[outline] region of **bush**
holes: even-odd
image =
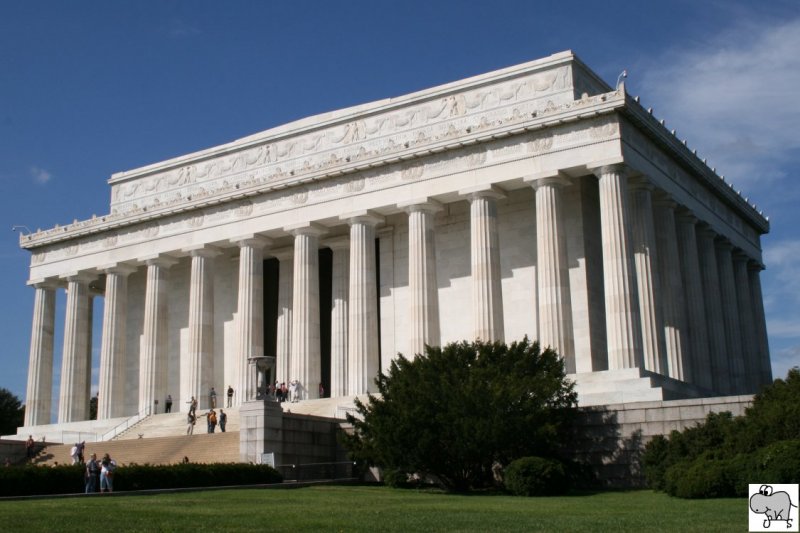
[[[642,462],[648,486],[678,496],[688,498],[704,498],[747,495],[749,482],[796,483],[800,480],[800,370],[796,367],[789,371],[786,380],[777,380],[755,396],[752,406],[747,409],[745,416],[735,418],[729,413],[710,413],[704,422],[681,432],[673,431],[669,438],[656,437],[645,447]]]
[[[513,461],[504,471],[504,484],[507,490],[515,495],[524,496],[550,496],[564,494],[568,488],[568,480],[563,465],[557,461],[540,457],[524,457]]]
[[[533,455],[550,457],[556,456],[567,424],[575,412],[576,396],[572,384],[567,380],[563,360],[551,349],[540,351],[538,343],[531,344],[527,339],[513,344],[473,342],[452,343],[443,348],[427,347],[425,354],[409,360],[402,356],[391,362],[388,374],[379,374],[377,382],[380,397],[371,397],[368,404],[356,403],[362,419],[348,416],[356,431],[342,440],[353,459],[391,471],[414,473],[423,478],[435,479],[444,489],[456,490],[493,486],[493,463],[507,464],[516,458]]]
[[[155,466],[151,465],[133,465],[117,467],[114,476],[114,491],[201,487],[281,483],[283,477],[274,469],[266,465],[232,464],[189,464]],[[84,467],[80,465],[66,465],[56,467],[32,466],[5,468],[0,470],[0,496],[63,494],[79,493],[84,491]]]
[[[667,469],[666,473],[667,483],[667,492],[671,495],[683,498],[708,498],[731,497],[735,496],[735,477],[731,468],[731,460],[721,459],[706,456],[702,456],[690,461],[679,462]]]
[[[795,484],[800,483],[800,440],[787,440],[774,443],[759,450],[753,458],[752,477],[753,482],[767,481],[771,483],[786,484]]]

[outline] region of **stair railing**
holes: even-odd
[[[140,422],[152,414],[152,407],[147,407],[136,414],[130,417],[105,433],[100,436],[99,441],[107,441],[111,440],[117,436]]]

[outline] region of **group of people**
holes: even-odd
[[[274,397],[277,401],[281,403],[289,401],[294,402],[298,401],[300,398],[301,387],[298,380],[292,380],[287,388],[287,383],[275,381],[275,384],[270,386],[270,395]]]
[[[214,405],[212,402],[212,408],[204,415],[207,420],[207,433],[215,433],[217,424],[219,424],[221,432],[226,432],[227,415],[221,407],[218,416],[214,409]],[[196,399],[193,395],[188,403],[190,405],[187,417],[187,435],[192,435],[197,419],[197,414],[196,412],[198,404]]]
[[[91,453],[89,461],[85,465],[85,471],[84,475],[85,481],[85,493],[94,493],[98,492],[98,486],[100,492],[113,492],[113,478],[116,467],[116,462],[112,459],[108,453],[104,454],[102,460],[98,461],[95,453]]]

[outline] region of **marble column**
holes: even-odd
[[[141,346],[139,376],[139,412],[153,410],[157,399],[162,405],[166,395],[168,360],[168,289],[167,274],[170,267],[177,263],[176,259],[166,256],[146,258],[147,271],[142,342]]]
[[[290,380],[298,380],[301,387],[301,399],[316,399],[319,395],[318,387],[321,380],[321,351],[319,285],[319,237],[326,231],[315,223],[299,227],[295,227],[290,230],[294,237],[294,258],[293,303]]]
[[[498,188],[492,187],[459,192],[470,201],[472,300],[473,304],[473,337],[487,342],[504,341],[503,301],[502,296],[496,200],[506,197]]]
[[[745,370],[742,350],[741,335],[741,324],[740,324],[732,257],[732,245],[726,240],[722,238],[715,241],[722,301],[722,313],[727,349],[728,370],[732,381],[732,392],[736,394],[744,394],[747,388],[745,382]]]
[[[180,362],[180,398],[185,399],[194,396],[202,409],[211,407],[208,393],[214,384],[213,380],[215,371],[214,366],[214,257],[220,254],[219,250],[210,246],[201,247],[184,250],[190,252],[191,262],[189,296],[188,345]]]
[[[278,302],[276,356],[276,381],[287,384],[291,381],[290,371],[292,324],[294,257],[294,249],[291,247],[271,252],[271,255],[279,261]]]
[[[564,176],[555,175],[525,180],[535,189],[536,233],[538,314],[539,340],[543,347],[551,346],[565,359],[568,372],[575,372],[575,356],[571,298],[563,208],[562,189],[572,183]]]
[[[378,316],[375,241],[375,227],[384,220],[380,217],[366,213],[355,216],[344,217],[350,226],[350,262],[348,312],[348,395],[353,395],[376,392],[375,380],[379,371]]]
[[[654,225],[652,198],[653,186],[643,177],[636,177],[631,182],[630,192],[631,208],[631,234],[642,328],[642,339],[644,366],[647,370],[669,376],[669,367],[667,362],[663,326],[664,322],[661,306],[661,291],[657,269],[659,253],[657,249]],[[671,376],[682,380],[682,368],[672,368],[681,377]]]
[[[233,387],[235,391],[233,405],[237,406],[253,396],[256,388],[255,375],[250,373],[249,358],[264,356],[264,335],[263,249],[272,243],[269,239],[258,235],[247,235],[230,241],[240,246],[239,263],[237,309],[237,354],[234,363],[234,380]]]
[[[678,253],[680,261],[680,273],[683,284],[683,290],[682,294],[685,302],[686,317],[688,336],[688,348],[692,379],[693,383],[710,390],[714,389],[707,321],[706,304],[704,293],[697,239],[697,220],[689,211],[682,209],[677,212],[676,222]]]
[[[621,165],[609,165],[594,170],[599,180],[600,213],[605,299],[605,308],[609,370],[642,366],[643,362],[641,327],[637,285],[630,234],[631,220],[628,204],[628,189],[625,168]]]
[[[759,387],[760,377],[760,362],[758,358],[758,349],[756,345],[755,322],[748,272],[748,257],[740,251],[735,251],[733,255],[733,262],[734,280],[740,330],[742,360],[744,372],[743,387],[743,393],[756,393]]]
[[[751,300],[753,304],[753,308],[756,342],[759,365],[759,385],[762,386],[772,383],[773,379],[770,359],[764,307],[760,278],[760,273],[764,266],[759,262],[752,261],[749,265],[749,284],[751,291]]]
[[[706,226],[698,227],[697,236],[698,254],[699,252],[706,312],[706,321],[711,357],[711,372],[714,390],[722,394],[735,394],[734,383],[731,379],[727,358],[728,349],[726,340],[720,282],[714,240],[716,236],[715,232]]]
[[[51,417],[54,341],[55,309],[55,285],[42,282],[34,284],[35,294],[28,373],[27,391],[25,405],[25,415],[24,426],[32,426],[49,424]]]
[[[660,197],[654,202],[654,215],[657,255],[657,267],[660,291],[660,300],[663,320],[664,352],[666,363],[666,374],[674,379],[696,383],[689,358],[688,327],[686,320],[686,306],[683,283],[681,258],[676,227],[675,210],[676,204],[668,198]]]
[[[105,269],[106,274],[103,323],[98,386],[98,407],[97,416],[98,420],[125,416],[125,392],[126,378],[124,374],[126,366],[126,328],[128,304],[128,276],[137,270],[134,266],[118,264]]]
[[[91,361],[88,357],[89,333],[89,282],[93,277],[85,275],[68,276],[67,296],[61,376],[60,395],[58,414],[58,422],[63,423],[89,419],[89,401],[87,377],[87,368],[90,368]]]
[[[436,346],[441,345],[440,334],[436,254],[435,250],[434,215],[443,208],[438,202],[428,200],[399,205],[407,211],[409,238],[408,242],[409,258],[408,268],[409,284],[409,359],[424,353],[425,345]]]
[[[349,282],[349,237],[341,237],[324,242],[332,251],[332,277],[331,342],[331,374],[330,397],[340,397],[348,395],[348,304]]]

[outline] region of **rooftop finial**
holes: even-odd
[[[627,78],[627,71],[625,68],[619,75],[617,79],[616,86],[616,90],[619,90],[623,80]]]

